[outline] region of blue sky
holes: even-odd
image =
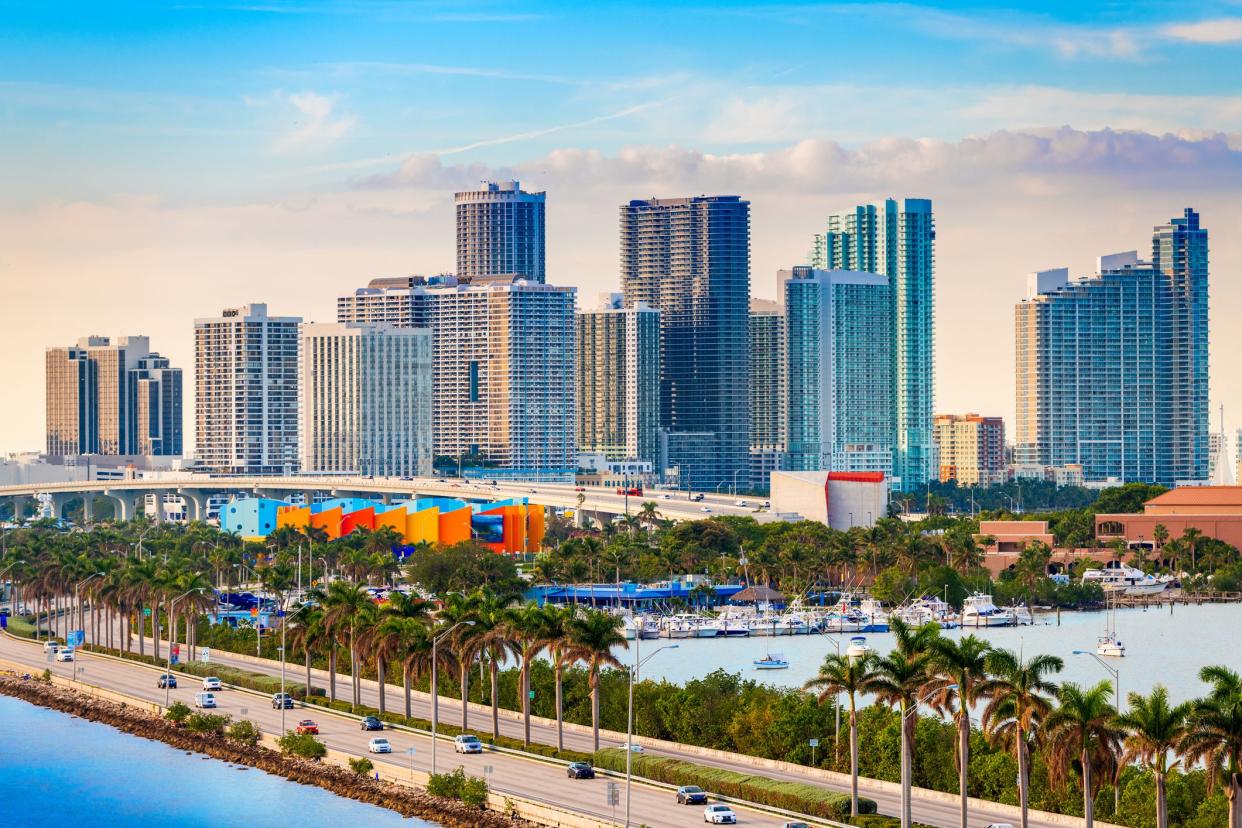
[[[616,205],[631,197],[729,191],[751,198],[753,293],[773,296],[776,269],[800,262],[824,213],[891,194],[934,198],[938,221],[939,408],[1009,414],[1012,408],[1012,303],[1021,295],[1024,272],[1063,264],[1085,273],[1097,254],[1146,246],[1151,226],[1196,205],[1213,234],[1213,320],[1237,311],[1242,245],[1231,233],[1242,221],[1242,2],[933,4],[705,2],[551,3],[350,1],[0,4],[0,207],[0,353],[32,401],[42,399],[41,348],[89,334],[148,333],[160,348],[189,367],[191,319],[243,301],[268,301],[274,311],[329,319],[334,297],[377,275],[452,269],[452,192],[485,177],[512,175],[549,194],[550,278],[581,287],[579,305],[616,286]],[[1242,419],[1242,395],[1224,380],[1242,370],[1242,352],[1219,324],[1214,331],[1214,392]],[[33,406],[0,414],[0,450],[37,446],[43,413]],[[63,300],[49,310],[47,284],[64,285]],[[961,364],[1002,380],[978,382]]]

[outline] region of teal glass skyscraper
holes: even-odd
[[[891,441],[894,448],[893,474],[895,486],[907,490],[919,487],[936,474],[933,432],[934,381],[934,253],[935,231],[931,200],[925,199],[888,199],[883,202],[859,206],[828,216],[825,232],[815,237],[810,263],[818,269],[863,271],[887,276],[890,288],[891,372],[894,432]]]
[[[1081,463],[1086,481],[1154,482],[1169,485],[1208,479],[1207,231],[1199,226],[1199,214],[1187,208],[1182,216],[1154,229],[1152,262],[1140,261],[1135,251],[1100,257],[1096,275],[1070,280],[1066,268],[1031,274],[1026,298],[1016,307],[1016,404],[1015,462],[1020,465],[1058,466]]]
[[[787,331],[787,465],[790,470],[880,471],[893,475],[895,419],[892,374],[891,288],[888,279],[880,274],[798,267],[778,273],[785,304]]]

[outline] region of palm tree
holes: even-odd
[[[1116,770],[1124,733],[1115,722],[1117,711],[1109,701],[1113,689],[1108,681],[1103,681],[1090,688],[1083,688],[1072,682],[1064,683],[1057,692],[1058,706],[1043,721],[1043,732],[1048,748],[1049,769],[1054,782],[1063,783],[1067,771],[1076,760],[1081,768],[1085,828],[1092,828],[1094,821],[1094,799],[1100,785],[1096,780],[1105,778]]]
[[[516,651],[508,626],[510,599],[488,592],[482,594],[476,606],[474,617],[475,640],[478,653],[486,656],[488,663],[493,740],[499,739],[499,664]]]
[[[959,775],[959,791],[962,828],[967,828],[968,816],[968,777],[970,753],[970,711],[981,699],[980,690],[987,681],[986,658],[991,649],[989,642],[972,635],[957,640],[941,637],[933,642],[932,668],[934,676],[927,688],[935,693],[932,699],[933,706],[953,716],[958,729],[958,740],[956,753]]]
[[[324,621],[325,614],[323,608],[316,603],[297,610],[290,624],[291,647],[302,647],[304,659],[306,691],[309,696],[313,688],[311,666],[313,653],[321,643],[330,637]],[[330,668],[334,667],[334,661]]]
[[[1229,813],[1228,828],[1242,828],[1242,682],[1236,672],[1223,667],[1207,667],[1200,671],[1200,678],[1214,685],[1208,697],[1196,703],[1188,721],[1187,730],[1180,741],[1179,748],[1186,763],[1193,764],[1202,761],[1207,766],[1209,783],[1214,784],[1222,777],[1225,781]]]
[[[858,817],[858,758],[857,695],[869,691],[874,677],[872,670],[874,655],[868,652],[858,658],[833,654],[827,656],[816,677],[805,683],[804,689],[818,691],[820,703],[831,697],[835,699],[842,692],[847,693],[849,698],[849,721],[850,733],[849,740],[851,779],[851,817]]]
[[[1191,557],[1191,571],[1194,572],[1197,565],[1197,558],[1196,554],[1198,545],[1203,539],[1203,532],[1195,527],[1189,527],[1183,531],[1180,539],[1189,549]]]
[[[555,713],[557,724],[557,750],[564,752],[563,727],[563,671],[572,649],[572,623],[577,614],[577,609],[570,605],[561,606],[545,605],[544,610],[545,639],[554,674],[555,702]]]
[[[476,612],[480,597],[479,592],[466,595],[459,593],[451,593],[443,597],[442,607],[437,617],[446,630],[458,624],[449,640],[459,670],[462,717],[462,731],[468,730],[469,694],[470,669],[478,652],[477,640],[479,632],[476,622]],[[438,705],[438,699],[433,696],[432,705]]]
[[[1047,679],[1048,674],[1061,672],[1065,663],[1059,658],[1049,655],[1040,655],[1024,662],[1012,651],[994,648],[987,656],[985,662],[991,677],[979,690],[982,697],[989,699],[982,716],[985,734],[995,743],[1003,744],[1014,749],[1018,767],[1019,802],[1021,810],[1021,828],[1029,828],[1029,755],[1030,741],[1038,732],[1039,726],[1052,709],[1049,697],[1056,692],[1056,685]]]
[[[530,746],[530,717],[531,713],[530,694],[530,672],[532,661],[548,646],[547,633],[547,615],[541,607],[531,603],[509,610],[505,624],[507,632],[514,644],[520,659],[519,703],[523,714],[524,726],[524,745]]]
[[[339,633],[348,631],[347,644],[351,666],[352,703],[356,707],[360,705],[360,663],[358,641],[359,622],[365,622],[364,613],[375,608],[370,594],[363,586],[347,581],[337,581],[330,584],[322,597],[326,625],[339,639]]]
[[[596,611],[588,611],[570,621],[570,651],[567,657],[587,662],[589,684],[592,694],[592,721],[594,750],[599,751],[600,703],[600,671],[603,666],[622,667],[621,663],[611,652],[616,647],[629,648],[622,630],[622,619],[618,616]]]
[[[1167,792],[1166,781],[1168,773],[1178,764],[1177,759],[1170,764],[1169,758],[1174,752],[1187,732],[1186,721],[1193,708],[1189,702],[1170,707],[1167,689],[1162,685],[1156,685],[1148,697],[1134,692],[1128,693],[1128,711],[1117,718],[1116,725],[1125,732],[1123,763],[1138,761],[1153,773],[1156,786],[1156,828],[1168,828]]]
[[[901,719],[901,751],[902,785],[912,785],[913,767],[913,747],[917,716],[917,707],[923,687],[931,677],[929,670],[934,641],[940,637],[940,627],[932,622],[916,628],[906,624],[899,618],[893,617],[889,623],[894,639],[894,649],[885,656],[876,658],[873,667],[875,675],[870,683],[870,688],[881,702],[897,707]]]

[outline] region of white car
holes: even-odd
[[[388,739],[380,737],[369,739],[368,746],[368,752],[375,754],[386,754],[392,752],[392,747]]]
[[[194,707],[202,709],[217,708],[217,703],[213,693],[207,692],[202,692],[194,694]]]
[[[64,648],[57,651],[54,659],[59,662],[74,662],[74,648]]]
[[[745,500],[738,500],[735,502],[735,506],[740,507],[748,507],[749,503]]]
[[[714,804],[707,806],[704,811],[704,822],[714,824],[736,824],[737,820],[736,814],[728,805],[720,804]]]
[[[454,738],[454,749],[455,753],[470,754],[483,753],[483,745],[477,737],[472,735],[460,735]]]
[[[629,751],[633,753],[644,753],[644,747],[640,744],[632,743],[628,745]]]
[[[52,653],[56,653],[59,649],[60,645],[54,641],[48,641],[43,643],[43,651],[45,654]]]
[[[702,512],[709,513],[712,511],[711,508],[707,507],[708,506],[704,506],[700,508]]]
[[[202,689],[205,691],[221,691],[223,688],[222,681],[217,677],[205,677],[202,682]]]

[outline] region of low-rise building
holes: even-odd
[[[1096,537],[1104,542],[1123,540],[1129,545],[1156,547],[1157,526],[1162,526],[1170,539],[1180,538],[1189,528],[1197,529],[1203,537],[1216,539],[1242,548],[1242,486],[1193,486],[1173,489],[1146,502],[1142,514],[1097,514],[1095,520]]]
[[[795,513],[804,519],[821,522],[834,529],[845,530],[858,526],[869,528],[886,515],[889,492],[889,479],[881,472],[787,471],[778,471],[771,474],[771,512],[780,514]]]

